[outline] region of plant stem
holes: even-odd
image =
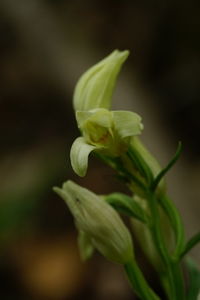
[[[176,261],[172,261],[171,265],[174,279],[176,290],[176,298],[177,300],[180,299],[185,300],[185,290],[183,278],[183,274],[182,272],[180,263]]]
[[[182,252],[184,248],[185,243],[185,239],[184,228],[180,215],[175,206],[172,202],[166,195],[159,197],[158,201],[159,200],[161,205],[165,211],[168,217],[171,222],[172,226],[173,227],[176,239],[176,246],[173,254],[175,258],[175,259],[179,259],[179,257]]]
[[[155,195],[151,194],[149,194],[149,204],[152,215],[153,224],[152,225],[152,231],[155,242],[155,246],[157,247],[158,252],[159,252],[166,269],[166,274],[168,279],[170,291],[170,295],[168,295],[169,299],[172,300],[176,300],[180,299],[183,300],[185,299],[184,292],[184,288],[181,270],[180,269],[179,262],[171,257],[165,244],[164,236],[161,230],[161,224],[158,207],[158,200]]]
[[[130,282],[133,288],[137,295],[138,296],[143,300],[160,300],[160,299],[156,294],[150,287],[147,282],[142,273],[136,262],[137,261],[132,261],[123,266],[124,267]]]
[[[151,211],[152,217],[152,233],[154,238],[155,244],[156,247],[158,251],[165,266],[170,289],[170,300],[176,300],[175,284],[172,271],[171,264],[168,254],[167,248],[166,248],[165,244],[161,230],[161,225],[158,208],[158,203],[157,205],[155,195],[151,194],[149,194],[149,206]]]

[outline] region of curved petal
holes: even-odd
[[[96,108],[109,108],[110,106],[111,99],[115,85],[116,80],[123,63],[129,55],[129,51],[126,50],[124,51],[115,50],[109,55],[104,59],[87,70],[80,78],[75,88],[73,101],[75,110],[88,110]]]
[[[133,112],[127,111],[112,111],[114,124],[116,130],[120,137],[123,138],[132,136],[140,134],[143,128],[143,124],[141,122],[141,117],[137,114]]]
[[[88,157],[89,155],[96,147],[86,143],[84,138],[82,137],[78,137],[74,142],[72,145],[70,153],[70,158],[72,167],[75,173],[82,177],[84,177],[86,173],[88,165]]]
[[[85,261],[89,259],[90,259],[93,254],[94,250],[94,246],[92,244],[90,236],[86,233],[80,229],[78,237],[78,242],[80,255],[82,260]]]

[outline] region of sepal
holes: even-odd
[[[83,177],[85,176],[88,166],[88,157],[91,152],[96,148],[95,146],[87,143],[83,137],[78,137],[73,143],[70,152],[70,158],[72,167],[75,173],[80,176]]]

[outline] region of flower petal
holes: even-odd
[[[130,137],[130,136],[139,135],[141,132],[143,128],[143,124],[141,122],[141,117],[137,114],[133,112],[127,111],[112,111],[113,115],[113,119],[115,128],[121,138]]]
[[[78,137],[74,142],[72,145],[70,153],[71,164],[74,171],[74,172],[78,174],[79,176],[84,177],[86,173],[88,165],[88,157],[89,155],[96,147],[89,144],[84,141],[86,140],[82,137]]]
[[[79,128],[83,129],[82,128],[82,124],[83,126],[85,122],[88,121],[98,124],[100,126],[107,128],[111,127],[112,121],[112,114],[109,110],[101,108],[97,109],[95,109],[87,111],[76,111],[76,117]]]
[[[114,50],[111,54],[101,61],[90,68],[82,75],[77,84],[75,88],[74,97],[73,101],[75,110],[90,110],[96,108],[109,108],[113,91],[117,77],[123,63],[126,59],[129,54],[129,51],[122,51]]]
[[[79,232],[78,239],[79,250],[82,261],[86,261],[86,260],[90,259],[93,254],[94,250],[94,246],[92,244],[90,236],[86,233],[84,231],[80,230]]]

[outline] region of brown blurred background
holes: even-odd
[[[179,163],[168,176],[169,192],[180,209],[187,228],[186,233],[188,238],[199,230],[200,196],[200,116],[200,10],[198,1],[138,0],[134,1],[102,0],[69,1],[65,0],[0,0],[0,134],[1,138],[0,159],[0,298],[7,300],[36,300],[115,299],[124,300],[133,299],[130,288],[120,267],[107,262],[97,254],[89,263],[81,264],[77,248],[76,235],[72,218],[63,201],[52,192],[52,186],[59,185],[65,180],[70,178],[101,194],[123,189],[113,176],[113,172],[92,158],[90,162],[88,175],[80,180],[72,171],[69,160],[69,152],[72,142],[78,135],[72,107],[72,98],[74,85],[82,72],[115,49],[130,49],[131,54],[120,75],[112,107],[120,109],[131,109],[142,115],[145,126],[143,140],[164,166],[174,153],[179,139],[183,142],[184,150]],[[191,254],[200,264],[199,246]]]

